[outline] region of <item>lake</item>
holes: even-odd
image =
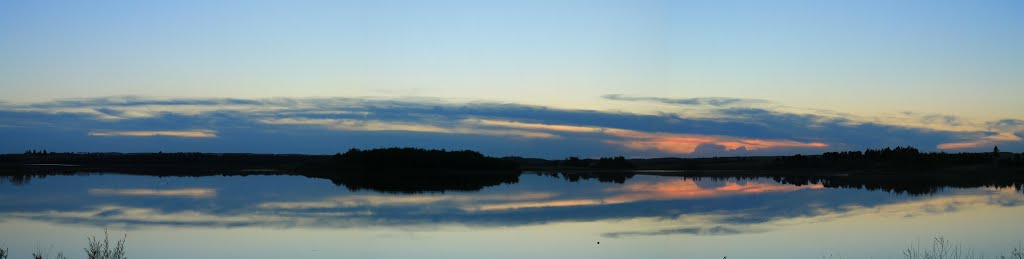
[[[53,175],[28,181],[5,179],[0,185],[0,243],[9,248],[13,258],[28,258],[33,251],[63,251],[72,258],[85,258],[86,237],[101,236],[106,228],[113,240],[127,235],[127,255],[132,258],[724,258],[902,258],[902,251],[912,246],[931,247],[932,237],[943,237],[985,256],[1007,255],[1024,240],[1024,195],[1019,187],[936,188],[925,193],[829,187],[820,183],[788,184],[769,178],[715,178],[639,175],[623,180],[580,179],[525,173],[516,182],[484,187],[478,191],[412,192],[383,192],[370,189],[352,190],[323,179],[278,175],[248,176],[167,177],[109,174]]]

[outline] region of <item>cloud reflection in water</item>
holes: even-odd
[[[35,195],[42,199],[0,206],[0,217],[79,225],[142,227],[158,226],[199,227],[361,228],[390,226],[407,227],[424,227],[445,224],[486,227],[509,227],[556,223],[613,221],[640,222],[634,230],[606,232],[605,237],[622,237],[664,235],[736,235],[769,231],[780,228],[862,215],[889,217],[914,217],[1002,207],[1012,207],[1024,203],[1024,196],[1012,189],[978,188],[938,193],[933,196],[907,196],[875,191],[823,188],[822,184],[796,185],[783,184],[767,179],[725,181],[639,175],[622,184],[608,183],[589,180],[571,182],[546,176],[524,175],[518,184],[487,188],[479,192],[416,194],[385,194],[367,191],[350,192],[332,185],[316,184],[320,180],[279,176],[211,177],[215,186],[187,187],[189,178],[164,178],[160,180],[184,187],[164,190],[132,187],[140,183],[126,182],[117,185],[125,188],[86,187],[46,188],[54,180],[73,176],[53,176],[29,186],[39,188],[29,194],[13,194],[9,190],[28,187],[11,188],[0,191],[1,195]],[[105,175],[103,182],[120,181],[127,176]]]

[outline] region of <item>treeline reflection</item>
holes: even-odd
[[[796,174],[773,175],[743,174],[732,175],[718,174],[655,173],[617,172],[600,171],[602,172],[526,172],[522,173],[556,178],[571,182],[589,181],[594,180],[604,183],[624,184],[637,175],[652,174],[698,181],[749,181],[769,179],[777,183],[797,186],[820,185],[826,188],[859,189],[917,196],[934,194],[947,188],[1013,188],[1020,192],[1024,192],[1024,175],[1014,174],[989,174],[981,173],[966,175],[898,175],[876,174],[826,175],[820,176]],[[322,175],[300,175],[306,177],[329,180],[335,185],[344,187],[352,191],[366,190],[387,193],[407,194],[445,192],[476,192],[488,187],[518,183],[521,173],[511,173],[504,171],[439,171],[426,173],[415,170],[405,172],[381,174],[373,171],[355,171],[342,174]],[[8,182],[16,186],[29,184],[35,179],[42,179],[54,175],[85,175],[97,173],[60,171],[52,172],[38,170],[30,173],[0,176],[0,183]],[[262,175],[258,172],[240,173],[173,174],[166,171],[155,174],[142,173],[141,175],[191,177],[213,176]],[[105,172],[107,173],[140,175],[140,173],[118,172]],[[267,173],[264,175],[277,175],[281,173]]]
[[[933,194],[947,188],[980,188],[984,187],[999,188],[1013,188],[1018,191],[1024,192],[1024,175],[990,174],[981,173],[973,175],[830,175],[826,176],[788,175],[769,176],[761,175],[717,175],[698,174],[688,175],[684,174],[675,176],[686,180],[701,181],[707,180],[724,182],[737,181],[750,181],[766,179],[770,179],[780,184],[802,186],[819,184],[827,188],[862,189],[873,191],[882,191],[899,194],[918,195],[926,195]],[[562,179],[571,182],[594,179],[602,182],[623,184],[638,174],[629,172],[537,172],[536,175],[547,176]],[[670,174],[658,174],[664,176],[670,176]]]

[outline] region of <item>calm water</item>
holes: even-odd
[[[552,177],[524,174],[517,183],[484,188],[480,191],[415,194],[394,194],[363,190],[354,192],[325,180],[291,176],[205,177],[156,177],[103,174],[95,175],[50,176],[24,184],[0,182],[0,239],[16,258],[25,258],[38,249],[64,252],[74,258],[84,258],[85,237],[102,234],[105,227],[114,236],[128,235],[127,251],[130,258],[425,258],[723,258],[870,258],[902,258],[901,251],[912,245],[930,245],[930,238],[941,235],[989,256],[1006,254],[1024,240],[1024,194],[1013,188],[947,188],[931,195],[912,195],[856,189],[824,188],[820,185],[785,185],[769,179],[749,180],[684,179],[679,177],[637,176],[621,184],[586,180],[572,182]]]

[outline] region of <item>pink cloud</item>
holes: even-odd
[[[724,146],[728,150],[735,150],[742,147],[748,150],[754,150],[784,147],[803,147],[816,148],[827,147],[827,144],[819,142],[801,142],[789,140],[769,140],[708,135],[690,134],[658,133],[647,132],[617,128],[597,127],[593,126],[529,123],[510,121],[472,119],[464,121],[464,123],[496,127],[563,132],[603,134],[620,138],[624,140],[609,140],[605,143],[617,145],[636,150],[657,150],[665,152],[680,154],[692,154],[701,144],[711,144]]]
[[[608,141],[608,143],[617,144],[631,149],[640,150],[657,150],[665,152],[680,154],[691,154],[695,152],[697,147],[704,144],[710,144],[723,146],[728,150],[735,150],[742,147],[748,150],[753,150],[788,147],[822,148],[829,145],[819,142],[801,142],[789,140],[770,140],[741,138],[725,136],[702,135],[688,134],[656,133],[650,133],[626,130],[607,131],[612,135],[624,138],[627,140],[618,140]]]

